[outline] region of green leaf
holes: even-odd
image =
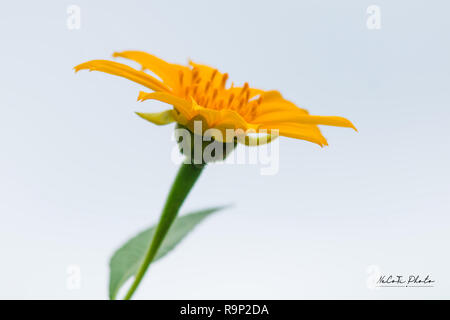
[[[135,275],[138,270],[140,265],[143,260],[151,242],[156,225],[155,225],[138,234],[127,242],[115,252],[110,261],[110,272],[109,295],[110,299],[115,299],[118,292],[122,285],[130,278]],[[167,235],[157,253],[153,261],[154,262],[163,257],[185,238],[189,232],[193,230],[201,221],[211,214],[227,207],[221,206],[198,211],[176,218]]]

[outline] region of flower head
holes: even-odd
[[[154,92],[139,92],[138,101],[157,100],[172,105],[171,109],[157,113],[136,113],[141,117],[157,125],[163,125],[174,122],[191,129],[195,120],[203,121],[205,130],[211,128],[222,130],[230,129],[256,132],[257,133],[269,130],[279,130],[279,135],[313,142],[321,146],[328,145],[317,125],[324,125],[355,128],[351,122],[343,117],[310,115],[307,110],[298,107],[291,102],[283,98],[278,91],[267,91],[251,88],[247,82],[241,87],[227,86],[228,75],[208,66],[189,62],[189,66],[185,66],[166,62],[150,54],[139,51],[125,51],[112,55],[135,61],[142,66],[142,70],[137,70],[127,65],[107,60],[94,60],[83,63],[75,67],[75,71],[86,69],[93,71],[100,71],[129,79],[146,87]],[[151,71],[154,76],[144,71]]]

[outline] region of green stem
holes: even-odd
[[[150,264],[153,260],[162,242],[163,241],[176,217],[181,206],[203,170],[204,165],[196,165],[183,163],[180,168],[171,188],[151,243],[144,259],[137,273],[133,283],[127,293],[124,299],[129,300],[132,296],[143,278]]]

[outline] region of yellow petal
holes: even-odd
[[[255,123],[293,123],[319,125],[326,125],[352,128],[357,130],[351,122],[345,118],[334,116],[311,116],[306,109],[299,108],[293,103],[283,98],[279,92],[274,90],[275,91],[266,91],[263,95],[263,100],[257,111],[257,116],[251,121]]]
[[[147,69],[151,71],[159,77],[166,84],[173,89],[177,88],[179,83],[179,70],[187,70],[190,68],[183,66],[169,63],[152,55],[145,52],[139,51],[125,51],[121,52],[115,52],[112,57],[120,57],[132,60],[140,64],[142,68]]]
[[[175,121],[175,119],[173,115],[174,110],[167,110],[162,112],[156,113],[142,113],[136,112],[137,115],[144,119],[153,123],[157,125],[165,125],[171,123]]]
[[[160,81],[144,72],[136,70],[127,65],[111,61],[105,60],[93,60],[81,64],[74,67],[76,73],[77,71],[87,69],[91,71],[99,71],[122,77],[123,77],[142,85],[155,91],[170,91],[170,89]]]
[[[265,91],[262,95],[262,102],[257,111],[258,116],[264,115],[268,113],[288,111],[289,112],[298,112],[302,114],[308,114],[308,110],[300,108],[293,103],[283,98],[280,92],[273,90],[271,91]]]
[[[203,119],[205,119],[208,126],[208,127],[212,127],[219,122],[220,118],[220,114],[219,111],[205,108],[197,104],[195,100],[193,98],[192,100],[192,104],[194,111],[196,115],[200,115]]]
[[[150,93],[140,92],[138,100],[142,101],[149,100],[157,100],[173,105],[175,109],[182,113],[188,120],[192,118],[195,114],[193,111],[191,102],[187,100],[180,98],[169,93],[161,92],[156,92]]]
[[[220,119],[218,123],[219,125],[222,124],[227,124],[234,125],[233,128],[240,128],[246,130],[250,129],[254,130],[258,130],[258,125],[252,124],[249,123],[245,121],[245,119],[236,112],[232,110],[226,109],[219,111],[220,115]]]
[[[247,123],[244,118],[236,112],[232,110],[227,109],[217,110],[206,108],[197,104],[193,99],[192,101],[192,109],[195,114],[200,116],[207,121],[208,127],[218,127],[221,129],[229,128],[227,129],[237,129],[239,128],[245,130],[251,129],[256,130],[258,127],[258,125]]]
[[[193,127],[193,121],[200,120],[204,120],[206,123],[203,129],[206,130],[209,128],[214,128],[220,130],[222,133],[222,138],[224,142],[230,142],[228,138],[233,139],[233,137],[227,137],[227,129],[235,130],[238,129],[242,129],[244,132],[250,129],[254,132],[258,130],[258,125],[247,123],[244,118],[234,111],[229,109],[217,110],[205,108],[199,105],[193,100],[192,103],[192,110],[195,115],[187,120],[189,120],[188,128]]]

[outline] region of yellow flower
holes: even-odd
[[[241,87],[227,86],[228,73],[222,74],[216,69],[203,65],[190,62],[188,66],[169,63],[147,53],[138,51],[126,51],[119,53],[114,53],[113,57],[120,57],[129,59],[139,63],[142,67],[141,72],[127,65],[107,60],[94,60],[83,63],[74,68],[76,72],[85,69],[92,71],[99,71],[126,78],[142,85],[154,92],[140,92],[138,100],[143,101],[151,99],[161,101],[173,106],[173,108],[159,113],[137,113],[143,118],[157,125],[164,125],[172,122],[176,122],[188,128],[192,128],[193,121],[200,120],[206,125],[204,129],[215,128],[220,130],[231,129],[241,129],[245,131],[261,132],[274,129],[279,130],[279,135],[308,141],[324,146],[328,144],[317,125],[324,125],[355,128],[351,122],[343,117],[310,115],[307,110],[298,107],[290,101],[284,99],[278,91],[268,91],[252,88],[246,83]],[[152,72],[156,77],[149,74],[146,70]]]

